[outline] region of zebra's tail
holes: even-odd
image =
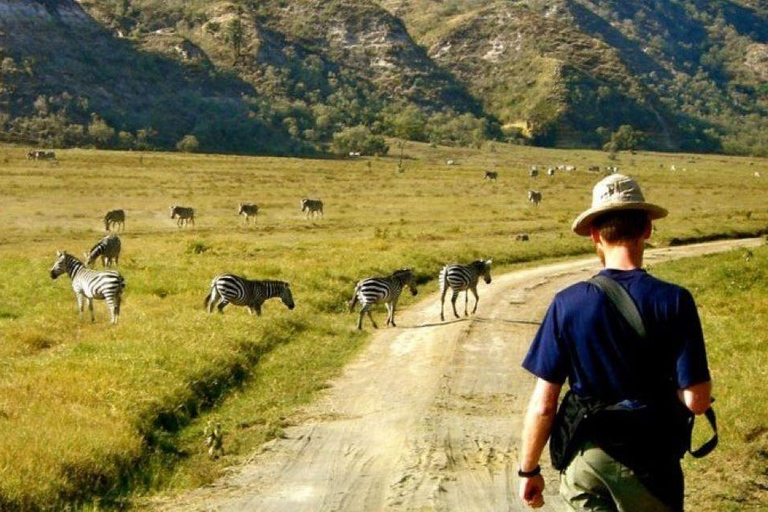
[[[358,301],[358,292],[360,289],[360,284],[358,283],[355,288],[355,290],[352,298],[349,302],[349,312],[353,312],[356,305]]]
[[[440,271],[439,278],[439,282],[440,292],[442,295],[442,292],[446,289],[448,285],[447,280],[447,271],[448,267],[446,264]]]
[[[210,301],[212,300],[213,292],[214,290],[212,286],[210,293],[205,297],[204,304],[204,309],[208,309]]]

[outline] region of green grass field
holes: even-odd
[[[407,145],[404,173],[396,173],[396,159],[317,160],[76,150],[58,151],[59,163],[26,161],[26,148],[0,146],[0,425],[5,436],[0,448],[0,509],[101,508],[126,502],[130,493],[204,484],[286,426],[298,406],[310,400],[365,343],[366,334],[355,331],[356,315],[346,311],[356,280],[413,266],[427,290],[435,289],[438,270],[447,262],[493,257],[495,274],[519,265],[591,252],[588,242],[570,233],[570,222],[590,202],[591,188],[600,176],[586,171],[588,166],[613,164],[640,180],[647,198],[670,208],[671,216],[660,222],[651,242],[656,245],[760,233],[768,226],[768,161],[714,156],[638,153],[610,162],[603,152],[551,150],[496,145],[476,150]],[[78,318],[75,299],[66,275],[53,282],[48,275],[57,249],[80,256],[103,236],[102,216],[113,208],[124,208],[127,216],[120,270],[127,282],[120,324],[112,327],[104,303],[95,303],[96,323]],[[262,318],[250,317],[243,308],[230,307],[224,315],[207,315],[202,304],[212,278],[222,272],[290,281],[297,307],[290,312],[277,301],[266,302]],[[223,425],[226,456],[213,461],[204,453],[203,430],[208,420]],[[733,342],[726,329],[743,329],[745,340],[754,330],[741,323],[718,324],[719,306],[703,308],[706,326],[717,333],[717,343]],[[197,210],[196,227],[179,230],[169,216],[170,205],[192,206]],[[325,202],[325,219],[309,222],[298,209],[301,197],[317,197]],[[262,208],[255,225],[246,226],[237,215],[237,202],[255,202]],[[577,172],[528,178],[530,166],[578,165]],[[704,291],[722,260],[704,259],[699,276]],[[766,441],[750,416],[743,416],[745,436]],[[544,199],[537,209],[525,201],[528,188],[540,190]],[[724,300],[749,291],[719,286],[713,293]],[[742,372],[728,365],[717,368],[715,378]],[[499,171],[498,183],[482,180],[485,169]],[[725,486],[717,498],[731,500],[738,489]],[[746,400],[734,409],[734,415],[758,404]],[[516,233],[529,233],[530,242],[515,242]],[[733,453],[741,455],[749,442],[736,443]],[[681,268],[679,281],[696,278]],[[734,353],[723,346],[724,358]],[[754,262],[766,257],[758,250]],[[383,321],[383,308],[374,314]]]

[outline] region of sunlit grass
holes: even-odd
[[[268,438],[279,435],[298,406],[310,400],[366,342],[346,304],[358,279],[412,266],[429,291],[442,264],[493,257],[495,273],[517,264],[591,252],[588,242],[570,233],[570,222],[589,203],[591,187],[600,176],[584,171],[590,165],[608,165],[604,153],[495,146],[495,151],[435,148],[409,143],[404,173],[395,173],[396,159],[364,159],[338,161],[74,150],[57,152],[60,164],[25,161],[25,148],[0,147],[0,207],[0,426],[5,434],[0,449],[0,508],[59,508],[100,496],[102,506],[123,497],[128,489],[155,490],[204,483]],[[615,164],[639,179],[649,199],[670,207],[670,218],[659,223],[652,244],[662,245],[674,240],[760,232],[768,225],[767,184],[751,176],[756,169],[768,177],[768,164],[763,160],[683,155],[623,154]],[[127,283],[120,324],[112,327],[104,303],[95,303],[96,323],[78,318],[75,299],[66,275],[53,282],[48,273],[57,249],[79,255],[103,235],[102,215],[115,207],[127,210],[120,269]],[[212,278],[222,272],[290,281],[297,307],[290,312],[277,301],[266,302],[263,317],[250,317],[243,308],[229,307],[224,315],[207,315],[202,306]],[[201,433],[208,419],[223,424],[226,456],[216,461],[207,459]],[[532,180],[526,175],[530,164],[546,165],[576,164],[580,171]],[[195,207],[197,227],[179,230],[168,214],[173,204]],[[298,208],[301,197],[319,197],[325,202],[325,219],[307,221]],[[255,202],[261,207],[255,225],[246,226],[237,214],[238,202]],[[540,189],[545,197],[538,209],[525,202],[528,188]],[[481,179],[486,168],[499,171],[498,184]],[[530,242],[515,242],[516,233],[529,233]],[[669,173],[670,163],[689,170]],[[459,165],[445,166],[448,157]]]

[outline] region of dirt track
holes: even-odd
[[[492,285],[481,285],[478,315],[444,323],[439,322],[439,297],[433,295],[398,315],[398,328],[379,330],[365,351],[355,360],[321,400],[309,408],[305,424],[287,429],[287,437],[265,445],[251,462],[213,485],[155,507],[160,510],[293,511],[397,511],[404,510],[501,511],[525,509],[516,497],[517,483],[516,470],[522,414],[534,381],[519,365],[553,294],[564,286],[589,277],[598,270],[596,256],[494,277]],[[646,252],[646,264],[765,243],[761,238],[654,250]],[[555,474],[543,464],[548,485],[544,510],[561,510]]]

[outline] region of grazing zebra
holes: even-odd
[[[188,207],[176,206],[170,206],[170,218],[173,219],[178,216],[177,225],[180,229],[183,226],[188,226],[190,222],[194,227],[195,223],[194,218],[195,213],[193,208]]]
[[[496,181],[498,177],[498,172],[494,171],[486,171],[484,177],[484,179],[493,180],[491,181]]]
[[[362,305],[359,315],[357,329],[361,330],[363,317],[366,312],[374,328],[378,328],[369,309],[375,304],[384,303],[388,309],[387,325],[396,326],[394,319],[396,306],[403,288],[408,287],[413,295],[417,294],[415,275],[411,269],[401,269],[386,277],[376,277],[364,279],[357,283],[353,297],[349,303],[351,313],[359,300]]]
[[[84,253],[85,263],[86,266],[91,266],[99,256],[101,256],[103,267],[111,267],[113,262],[116,268],[118,265],[121,248],[121,243],[120,239],[117,235],[111,234],[101,239],[97,244],[93,246],[89,252]]]
[[[110,231],[114,225],[116,232],[119,224],[120,230],[124,230],[125,218],[125,212],[121,209],[116,210],[112,210],[107,213],[104,218],[105,227],[105,231]]]
[[[239,203],[239,210],[238,215],[244,215],[244,222],[248,223],[251,216],[255,216],[258,214],[259,208],[256,204],[248,203]]]
[[[301,210],[302,212],[306,211],[306,218],[309,219],[311,215],[316,217],[317,215],[324,216],[323,209],[323,202],[320,200],[316,200],[307,198],[301,199]]]
[[[455,317],[459,319],[459,315],[456,310],[456,301],[458,296],[461,291],[465,291],[465,316],[468,316],[468,294],[470,290],[475,298],[475,303],[472,315],[476,312],[479,299],[477,291],[478,279],[482,276],[487,285],[491,283],[491,276],[490,271],[492,260],[478,260],[466,265],[452,264],[444,266],[441,270],[439,276],[439,280],[441,292],[441,320],[444,320],[444,300],[449,286],[452,291],[452,295],[451,300]]]
[[[533,168],[529,170],[529,177],[533,178],[538,176],[539,175],[539,171],[537,169]]]
[[[85,302],[87,302],[93,323],[94,319],[92,299],[106,300],[111,313],[111,324],[117,324],[120,312],[120,305],[125,283],[124,278],[116,271],[98,271],[87,269],[81,261],[65,252],[57,252],[57,258],[50,272],[51,279],[55,279],[65,273],[71,278],[73,291],[76,295],[80,316],[82,316]]]
[[[250,315],[254,312],[261,317],[261,308],[266,299],[279,298],[292,311],[295,306],[289,284],[283,281],[263,280],[249,280],[233,274],[223,274],[212,279],[210,292],[205,299],[205,306],[210,314],[215,305],[222,314],[224,308],[231,303],[238,306],[247,306]]]
[[[533,190],[528,190],[528,201],[532,203],[533,203],[534,206],[538,206],[542,199],[542,195],[541,192]]]
[[[547,175],[551,177],[555,175],[556,170],[553,168],[549,168],[547,171]]]

